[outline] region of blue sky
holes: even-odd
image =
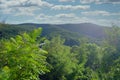
[[[119,26],[120,24],[120,0],[0,0],[0,21],[6,20],[5,21],[8,23],[14,24],[25,23],[43,23],[58,24],[75,23],[93,23],[101,25],[110,26],[112,25],[110,24],[115,24]]]

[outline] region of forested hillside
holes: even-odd
[[[80,32],[75,32],[70,29],[69,27],[66,31],[65,26],[59,27],[51,25],[47,25],[49,24],[38,26],[39,25],[29,24],[12,25],[6,24],[0,24],[0,80],[120,80],[120,28],[116,26],[114,26],[111,28],[105,30],[105,35],[103,39],[100,39],[100,43],[99,44],[91,40],[90,36],[89,36],[85,34],[80,34]],[[93,40],[97,40],[94,37]],[[43,28],[38,28],[41,27]]]
[[[55,32],[55,31],[58,33],[60,32],[58,32],[56,31],[60,31],[61,33],[64,32],[69,32],[70,34],[70,32],[85,36],[93,38],[98,38],[98,39],[106,37],[105,36],[105,34],[104,29],[107,28],[107,27],[94,24],[90,23],[86,23],[76,24],[39,24],[28,23],[24,24],[20,24],[20,26],[27,26],[31,27],[29,26],[40,27],[40,25],[43,29],[43,33],[46,35],[47,33],[47,36],[49,32]]]
[[[42,29],[42,33],[41,36],[48,38],[46,39],[51,39],[51,38],[56,36],[61,35],[62,38],[66,39],[65,44],[71,46],[75,45],[79,45],[79,38],[89,38],[89,40],[90,42],[101,43],[101,39],[102,41],[105,37],[106,36],[105,31],[108,28],[106,27],[105,27],[89,23],[75,24],[62,24],[58,25],[52,24],[40,24],[28,23],[24,23],[26,24],[11,25],[7,24],[9,25],[3,25],[6,27],[1,26],[4,24],[1,24],[0,35],[1,35],[0,38],[9,38],[11,36],[16,36],[14,35],[19,34],[25,31],[29,31],[28,32],[36,28],[41,27],[42,27],[43,31]]]
[[[8,38],[13,37],[16,35],[20,34],[24,32],[28,32],[34,29],[36,28],[33,26],[28,27],[30,26],[21,26],[23,27],[19,26],[7,24],[4,24],[0,23],[0,39],[4,38]]]

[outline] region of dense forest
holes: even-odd
[[[51,32],[49,29],[51,28],[45,29],[49,31],[42,30],[43,27],[37,27],[31,26],[31,27],[23,25],[19,25],[0,24],[0,80],[120,80],[120,29],[118,26],[114,26],[110,28],[103,28],[105,29],[105,33],[106,35],[101,39],[100,40],[95,38],[87,36],[79,35],[70,31],[68,31],[64,29],[54,27],[53,26]],[[61,31],[58,30],[61,29]]]

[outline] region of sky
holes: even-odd
[[[88,23],[92,23],[100,25],[109,26],[110,26],[113,24],[118,25],[119,27],[120,23],[120,0],[0,0],[0,21],[6,21],[6,23],[14,24],[27,23],[37,23],[59,24],[66,24],[71,23],[69,24]]]

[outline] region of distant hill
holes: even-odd
[[[61,24],[57,25],[51,24],[37,24],[28,23],[24,24],[20,24],[20,25],[29,26],[42,27],[43,29],[43,33],[45,30],[45,32],[49,31],[47,32],[56,31],[65,31],[70,32],[68,31],[76,33],[80,35],[88,36],[94,38],[99,38],[97,39],[102,38],[106,37],[105,36],[105,34],[104,29],[107,27],[98,25],[95,24],[89,23],[73,24]]]
[[[36,27],[34,27],[30,26],[32,27],[26,27],[28,26],[21,27],[16,25],[4,24],[0,23],[0,39],[4,38],[8,38],[13,37],[18,34],[25,32],[30,32],[28,31],[34,30],[32,29]]]
[[[104,26],[100,26],[95,24],[89,23],[82,23],[80,24],[70,24],[58,25],[56,26],[63,28],[72,32],[78,32],[80,34],[88,36],[94,38],[101,39],[99,38],[104,38],[105,36],[105,30],[104,32],[105,28]]]
[[[21,30],[22,32],[25,31],[30,31],[34,29],[35,28],[41,27],[43,28],[42,35],[42,36],[46,36],[49,39],[55,36],[60,35],[61,35],[61,37],[66,39],[66,43],[67,45],[72,44],[70,45],[78,44],[78,39],[82,37],[87,37],[93,40],[100,40],[104,38],[105,37],[105,33],[104,31],[105,27],[94,24],[89,23],[73,24],[58,24],[60,25],[52,24],[41,24],[27,23],[23,23],[25,24],[9,25],[5,25],[8,27],[2,27],[2,26],[1,24],[0,32],[1,36],[0,37],[5,37],[7,34],[7,37],[10,33],[12,35],[19,34]]]

